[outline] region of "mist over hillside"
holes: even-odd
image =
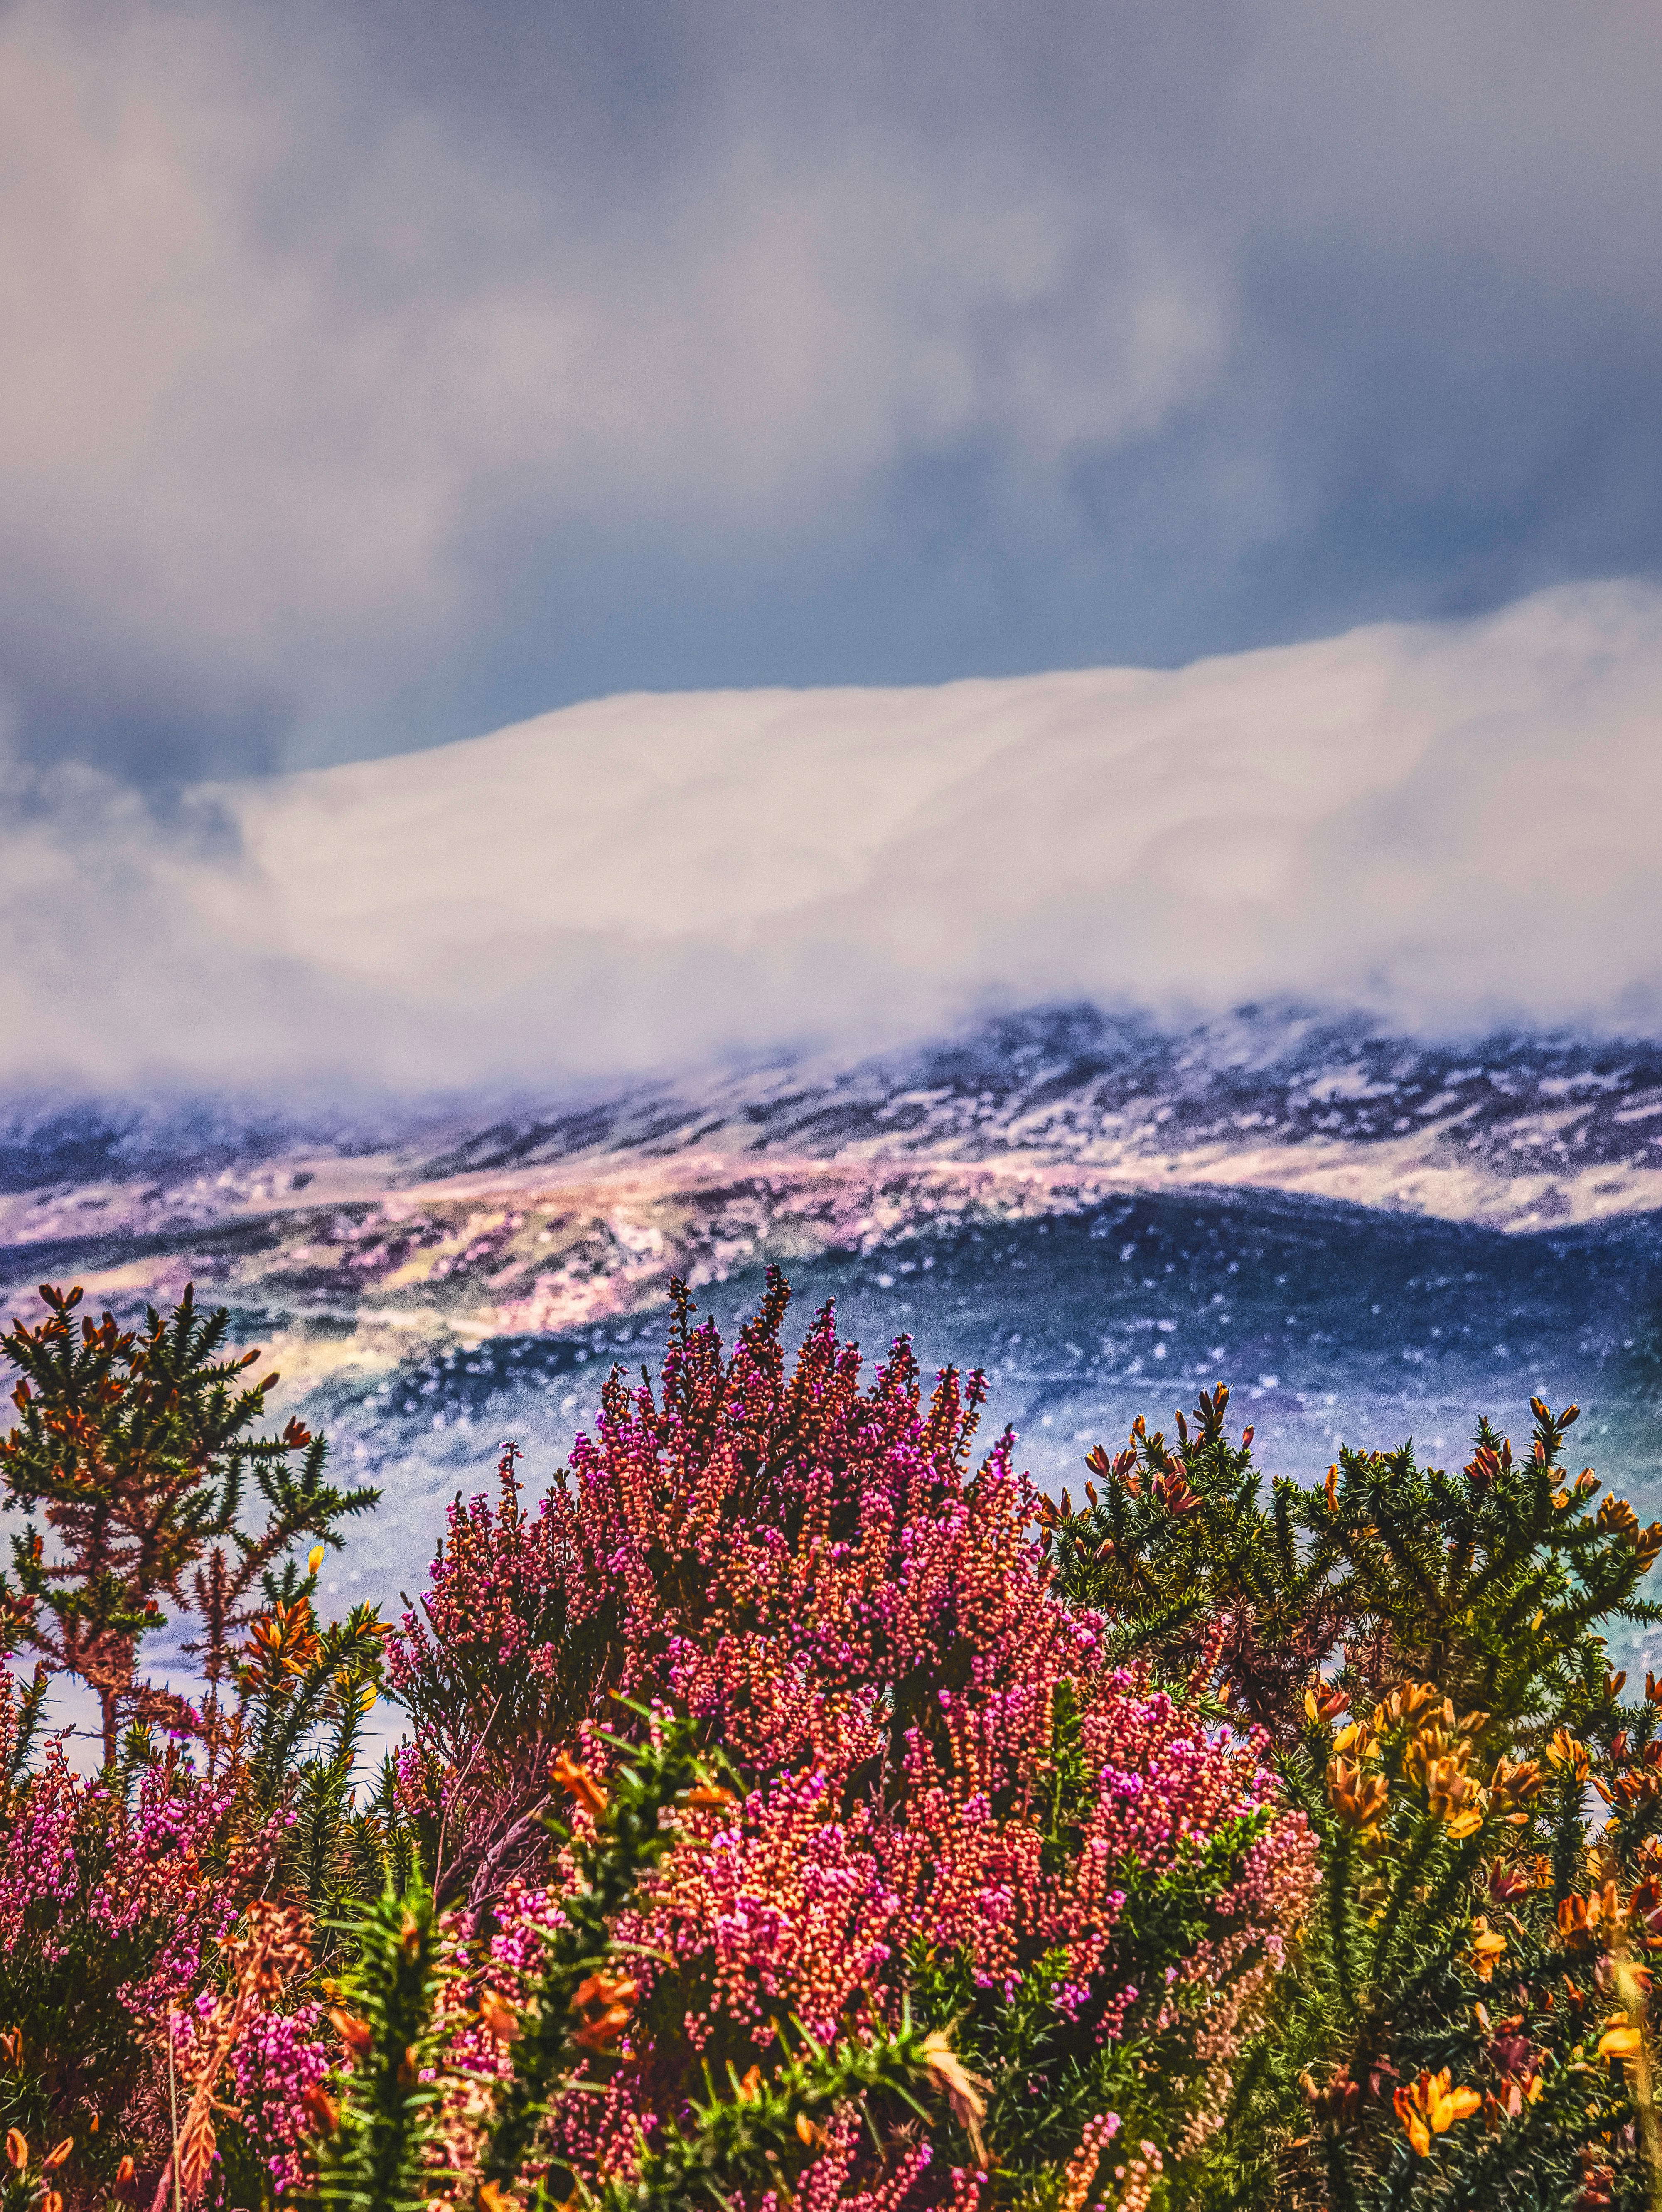
[[[263,1110],[320,1117],[377,1098],[589,1096],[677,1074],[822,1055],[843,1067],[1010,1010],[1073,1000],[1149,1010],[1176,1029],[1258,1000],[1366,1012],[1383,1033],[1442,1039],[1568,1027],[1580,1036],[1662,1035],[1662,887],[1652,848],[1662,795],[1654,703],[1662,685],[1662,592],[1647,586],[1566,587],[1471,623],[1375,626],[1323,641],[1207,659],[1178,671],[1106,669],[905,689],[637,695],[600,701],[421,754],[187,791],[165,816],[84,770],[27,790],[0,829],[0,1010],[11,1094],[258,1097]]]

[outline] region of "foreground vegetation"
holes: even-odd
[[[192,1301],[131,1332],[46,1288],[45,1320],[0,1338],[18,1376],[0,1486],[21,1526],[0,1595],[8,1671],[0,1697],[0,2101],[4,2211],[169,2205],[756,2212],[1139,2212],[1160,2207],[1565,2212],[1662,2204],[1648,1960],[1662,1945],[1662,1685],[1628,1698],[1604,1635],[1662,1617],[1641,1595],[1662,1536],[1563,1457],[1575,1413],[1540,1404],[1520,1451],[1483,1422],[1459,1472],[1422,1468],[1411,1450],[1342,1453],[1323,1485],[1263,1484],[1222,1388],[1090,1466],[1080,1507],[1038,1496],[1000,1440],[974,1460],[980,1378],[922,1380],[904,1341],[869,1382],[825,1311],[792,1364],[780,1345],[788,1292],[779,1279],[730,1352],[680,1292],[659,1376],[609,1382],[597,1431],[534,1505],[506,1449],[494,1497],[456,1501],[422,1602],[398,1623],[315,1610],[322,1559],[374,1496],[329,1483],[323,1443],[297,1423],[263,1434],[268,1392]],[[102,1768],[81,1778],[41,1717],[56,1674],[90,1686],[102,1712]],[[152,1686],[143,1657],[165,1616],[188,1625],[196,1703]],[[380,1697],[403,1709],[404,1737],[372,1788],[358,1778],[363,1717]]]

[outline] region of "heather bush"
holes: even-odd
[[[1041,1504],[1001,1437],[977,1467],[970,1452],[982,1389],[945,1373],[928,1401],[905,1345],[862,1387],[860,1358],[822,1312],[791,1364],[779,1338],[788,1292],[778,1279],[730,1355],[681,1298],[659,1382],[608,1383],[595,1437],[578,1439],[568,1477],[531,1514],[508,1462],[497,1507],[457,1504],[424,1605],[391,1651],[390,1675],[417,1722],[400,1765],[402,1796],[454,1895],[489,1929],[490,1966],[510,2002],[521,1998],[570,1879],[534,1821],[550,1791],[549,1747],[574,1740],[604,1774],[594,1736],[614,1692],[683,1716],[730,1763],[740,1801],[689,1815],[686,1838],[618,1926],[641,1954],[631,1976],[630,2032],[552,2121],[546,2148],[575,2174],[613,2172],[712,2075],[763,2079],[783,2060],[792,2023],[819,2043],[893,2032],[909,2004],[928,2026],[953,2025],[965,2063],[983,2075],[1006,2188],[1042,2186],[1121,2131],[1178,2160],[1200,2156],[1227,2105],[1234,2066],[1314,1883],[1314,1839],[1302,1815],[1280,1802],[1257,1736],[1210,1725],[1200,1699],[1211,1656],[1166,1686],[1113,1660],[1103,1617],[1057,1603],[1035,1534]],[[831,2201],[971,2204],[992,2187],[961,2136],[946,2158],[911,2158],[868,2117],[865,2133],[833,2140],[814,2186]],[[511,1699],[517,1729],[493,1731]]]

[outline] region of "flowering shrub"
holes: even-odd
[[[243,2030],[230,2053],[229,2083],[250,2142],[264,2150],[271,2185],[279,2196],[297,2191],[308,2173],[307,2149],[318,2125],[317,2091],[332,2068],[335,2049],[320,2005],[304,2002],[290,2013],[268,2012],[259,2014]]]
[[[1178,1419],[1175,1445],[1139,1421],[1122,1453],[1093,1452],[1083,1509],[1051,1509],[1046,1534],[1070,1601],[1111,1614],[1118,1644],[1170,1668],[1220,1629],[1223,1686],[1263,1722],[1282,1788],[1320,1835],[1323,1882],[1291,1972],[1283,1978],[1257,2082],[1232,2128],[1233,2154],[1263,2194],[1290,2205],[1602,2207],[1654,2200],[1662,2159],[1651,2094],[1647,1954],[1662,1948],[1662,1686],[1647,1676],[1644,1699],[1622,1702],[1627,1675],[1610,1669],[1600,1625],[1662,1619],[1637,1591],[1662,1549],[1662,1528],[1563,1468],[1563,1443],[1578,1415],[1532,1401],[1536,1432],[1525,1455],[1481,1422],[1470,1460],[1458,1473],[1420,1467],[1413,1453],[1342,1452],[1323,1483],[1261,1492],[1249,1449],[1226,1434],[1222,1389]]]
[[[629,2030],[551,2138],[575,2172],[627,2168],[636,2142],[693,2094],[706,2065],[742,2079],[779,2063],[786,2021],[820,2041],[894,2029],[907,2000],[945,2025],[990,2082],[992,2124],[1035,2173],[1079,2151],[1086,2126],[1129,2119],[1193,2152],[1218,2124],[1236,2058],[1314,1883],[1314,1840],[1303,1817],[1280,1802],[1257,1736],[1218,1727],[1196,1703],[1110,1661],[1103,1619],[1057,1603],[1034,1533],[1040,1502],[1001,1439],[976,1469],[970,1456],[981,1387],[944,1374],[928,1404],[904,1344],[863,1389],[859,1356],[821,1313],[790,1367],[779,1341],[787,1293],[778,1281],[730,1356],[682,1301],[658,1388],[608,1383],[595,1438],[579,1438],[567,1480],[531,1516],[508,1462],[497,1508],[457,1503],[423,1610],[391,1650],[389,1674],[417,1718],[401,1786],[457,1896],[493,1925],[491,1966],[514,1978],[560,1904],[563,1870],[536,1861],[551,1747],[593,1730],[613,1691],[685,1715],[731,1762],[742,1800],[699,1814],[622,1929],[639,1947]],[[853,2135],[815,2185],[827,2202],[884,2187],[894,2205],[973,2199],[984,2183],[917,2160],[904,2191]],[[1075,2086],[1034,2113],[1035,2081],[1062,2074]],[[491,1718],[512,1700],[515,1728],[493,1736]],[[463,1729],[453,1686],[473,1681]]]
[[[301,1819],[295,1803],[267,1805],[245,1765],[130,1738],[121,1761],[86,1779],[69,1768],[60,1741],[49,1740],[35,1771],[13,1782],[0,1808],[0,2111],[26,2141],[67,2142],[74,2155],[57,2183],[76,2203],[117,2180],[125,2159],[132,2188],[165,2168],[175,2130],[169,2098],[188,2101],[212,2048],[214,2076],[228,2063],[240,2107],[226,2143],[270,2185],[296,2179],[311,2123],[299,2107],[306,2089],[326,2072],[332,2057],[316,2039],[316,2007],[288,2019],[270,2009],[277,1989],[261,1990],[261,2003],[225,2014],[222,1991],[236,1984],[248,1922],[271,1889],[292,1892],[306,1873],[294,1846]],[[0,1742],[16,1723],[16,1686],[0,1671]],[[296,1938],[287,1976],[310,1945]]]
[[[410,1716],[380,1789],[354,1790],[358,1726],[382,1676],[384,1630],[362,1608],[332,1626],[312,1613],[320,1551],[232,1589],[233,1557],[276,1561],[274,1531],[356,1510],[307,1437],[304,1486],[274,1481],[265,1551],[222,1547],[216,1672],[201,1711],[150,1692],[140,1673],[139,1554],[101,1632],[118,1650],[108,1714],[169,1721],[173,1741],[132,1726],[88,1780],[33,1741],[46,1680],[0,1685],[0,2211],[350,2205],[354,2212],[1602,2212],[1662,2201],[1649,1960],[1662,1948],[1662,1684],[1624,1702],[1598,1631],[1610,1619],[1660,1619],[1638,1589],[1662,1536],[1560,1462],[1573,1413],[1539,1406],[1527,1455],[1484,1425],[1459,1475],[1347,1451],[1322,1485],[1265,1494],[1221,1389],[1181,1414],[1176,1444],[1138,1422],[1126,1449],[1094,1453],[1082,1507],[1043,1499],[1015,1468],[1009,1437],[974,1456],[979,1378],[940,1377],[928,1395],[904,1342],[869,1376],[824,1311],[788,1361],[773,1282],[729,1352],[681,1292],[656,1383],[613,1374],[596,1429],[537,1506],[510,1447],[496,1496],[456,1501],[420,1607],[385,1648],[387,1680]],[[31,1549],[0,1613],[52,1668],[85,1656],[76,1577],[94,1568],[95,1455],[52,1525],[80,1551]],[[56,1495],[54,1375],[70,1394],[135,1346],[94,1328],[71,1360],[65,1297],[40,1335],[15,1461],[41,1496]],[[228,1453],[260,1394],[214,1397],[219,1319],[167,1335],[153,1316],[149,1346],[198,1346],[214,1431]],[[146,1432],[109,1460],[132,1508]]]
[[[189,1293],[167,1321],[151,1312],[142,1332],[77,1316],[80,1294],[43,1286],[40,1325],[15,1323],[0,1345],[23,1374],[13,1394],[19,1421],[0,1442],[0,1494],[44,1521],[12,1534],[12,1577],[0,1577],[0,1649],[32,1648],[39,1662],[27,1688],[0,1668],[0,2094],[16,2190],[40,2191],[43,2142],[58,2151],[46,2197],[82,2204],[165,2185],[176,2148],[191,2195],[223,2178],[218,2137],[263,2187],[298,2174],[301,2137],[290,2100],[265,2094],[250,2072],[261,2041],[275,2064],[284,2033],[270,2015],[283,1988],[311,1964],[311,1944],[289,1929],[275,1981],[271,1943],[250,1942],[271,1911],[323,1908],[383,1881],[387,1823],[350,1802],[357,1730],[381,1673],[381,1627],[368,1607],[326,1627],[312,1613],[318,1571],[338,1522],[374,1504],[373,1492],[338,1492],[325,1480],[326,1444],[293,1421],[277,1436],[253,1435],[275,1376],[249,1389],[240,1379],[256,1354],[221,1357],[228,1317],[198,1316]],[[58,1737],[33,1755],[46,1692],[54,1674],[76,1675],[100,1697],[104,1764],[90,1779],[73,1772]],[[162,1622],[161,1598],[195,1618],[206,1694],[196,1706],[145,1682],[139,1666],[143,1638]],[[248,2119],[216,2124],[226,2069],[248,2088]],[[240,1510],[251,1493],[265,1518],[251,1528]],[[303,1566],[291,1553],[315,1537]]]
[[[30,2138],[75,2136],[77,2164],[64,2179],[70,2185],[113,2166],[115,2135],[157,2128],[163,2106],[155,2055],[166,2045],[168,2017],[190,2005],[213,1971],[217,1950],[271,1856],[264,1839],[234,1833],[228,1792],[206,1782],[177,1753],[158,1755],[127,1778],[111,1772],[88,1782],[73,1774],[54,1741],[27,1787],[14,1792],[0,1840],[0,2014],[9,2025],[8,2119]]]
[[[76,1317],[82,1293],[40,1285],[46,1319],[33,1328],[19,1320],[0,1336],[0,1350],[21,1372],[12,1395],[18,1421],[0,1440],[0,1503],[46,1521],[46,1536],[31,1519],[11,1536],[12,1576],[0,1573],[0,1650],[29,1644],[50,1667],[77,1675],[100,1698],[105,1764],[113,1763],[123,1723],[173,1722],[179,1703],[137,1678],[141,1639],[165,1623],[162,1598],[197,1620],[198,1632],[183,1649],[201,1662],[212,1706],[230,1672],[234,1639],[270,1603],[295,1598],[300,1580],[291,1553],[307,1534],[338,1547],[336,1524],[374,1506],[374,1491],[339,1492],[323,1480],[326,1445],[293,1419],[279,1436],[251,1435],[278,1376],[245,1388],[240,1379],[259,1358],[258,1349],[222,1358],[229,1315],[198,1316],[190,1286],[168,1319],[149,1309],[143,1331],[122,1331],[111,1316]],[[265,1510],[264,1525],[250,1529],[241,1508],[251,1489]]]

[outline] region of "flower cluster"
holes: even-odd
[[[787,1293],[779,1282],[731,1352],[683,1304],[658,1385],[608,1383],[595,1437],[578,1438],[565,1479],[534,1515],[522,1510],[511,1460],[494,1511],[481,1499],[455,1505],[423,1606],[391,1654],[391,1672],[418,1720],[400,1787],[467,1872],[466,1899],[492,1923],[491,1963],[515,2001],[563,1879],[558,1864],[533,1868],[514,1841],[550,1783],[549,1747],[606,1717],[612,1690],[688,1716],[733,1763],[740,1800],[701,1812],[620,1932],[641,1948],[624,2028],[556,2124],[556,2150],[572,2171],[623,2170],[709,2063],[740,2078],[776,2060],[786,2021],[820,2040],[898,2022],[904,2002],[934,2002],[988,2069],[1078,2065],[1153,2110],[1166,2140],[1204,2138],[1314,1881],[1312,1833],[1277,1797],[1259,1735],[1207,1722],[1199,1705],[1110,1662],[1104,1620],[1058,1602],[1036,1532],[1041,1504],[1002,1437],[977,1467],[970,1454],[983,1386],[943,1373],[929,1399],[904,1340],[869,1381],[825,1310],[789,1364],[780,1341]],[[937,2160],[911,2159],[904,2188],[852,2138],[814,2171],[827,2203],[947,2203],[976,2185]],[[492,1713],[514,1704],[513,1732],[488,1737]],[[475,1719],[471,1744],[454,1728],[461,1708]]]
[[[229,2057],[228,2073],[234,2100],[250,2132],[264,2145],[273,2185],[279,2194],[298,2188],[307,2171],[307,2146],[317,2126],[317,2090],[333,2064],[333,2051],[326,2037],[321,2008],[307,2002],[290,2013],[267,2012],[255,2018],[243,2030]]]
[[[199,1989],[212,1947],[236,1919],[247,1873],[259,1854],[228,1836],[229,1791],[201,1778],[187,1759],[173,1751],[143,1768],[131,1800],[105,1782],[84,1780],[72,1772],[54,1741],[0,1841],[0,1948],[6,1976],[72,1977],[83,1962],[87,1941],[104,1938],[100,1948],[137,1966],[107,1993],[140,2025],[153,2026]]]
[[[241,2029],[257,2025],[247,2007],[228,2027],[219,1990],[228,1973],[234,1984],[246,1947],[242,1925],[289,1911],[259,1901],[277,1862],[284,1816],[248,1808],[228,1775],[206,1776],[189,1752],[134,1744],[131,1764],[85,1778],[69,1767],[61,1741],[49,1740],[35,1771],[13,1778],[0,1820],[0,2018],[13,2023],[0,2037],[14,2108],[70,2141],[76,2151],[58,2191],[76,2205],[86,2201],[95,2174],[122,2189],[153,2182],[170,2148],[169,2077],[187,2104],[204,2065],[242,2064]],[[298,2149],[303,2130],[299,2116],[273,2110],[270,2154]],[[197,2136],[204,2172],[215,2153],[206,2105]],[[256,2098],[247,2139],[265,2143],[263,2107]],[[0,1679],[0,1709],[16,1711],[15,1685]]]
[[[1626,1704],[1598,1626],[1662,1623],[1637,1586],[1662,1553],[1662,1528],[1560,1465],[1574,1413],[1543,1406],[1526,1456],[1484,1425],[1458,1478],[1397,1453],[1342,1453],[1323,1485],[1263,1484],[1219,1388],[1166,1437],[1139,1420],[1118,1455],[1093,1451],[1084,1510],[1039,1498],[1001,1439],[972,1455],[983,1386],[947,1370],[928,1393],[906,1342],[872,1371],[822,1311],[788,1360],[780,1280],[730,1351],[681,1295],[659,1378],[607,1382],[597,1427],[539,1504],[504,1449],[496,1498],[456,1502],[424,1595],[385,1659],[412,1726],[372,1799],[352,1792],[359,1718],[380,1676],[382,1624],[313,1614],[321,1547],[276,1577],[199,1714],[169,1706],[189,1750],[132,1726],[93,1779],[27,1747],[44,1692],[0,1678],[0,2087],[11,2126],[0,2212],[82,2212],[113,2202],[400,2203],[448,2212],[581,2200],[602,2212],[1154,2212],[1345,2202],[1361,2212],[1430,2212],[1452,2203],[1595,2212],[1639,2201],[1662,2161],[1652,1978],[1662,1954],[1662,1682]],[[119,1711],[161,1715],[135,1680]]]

